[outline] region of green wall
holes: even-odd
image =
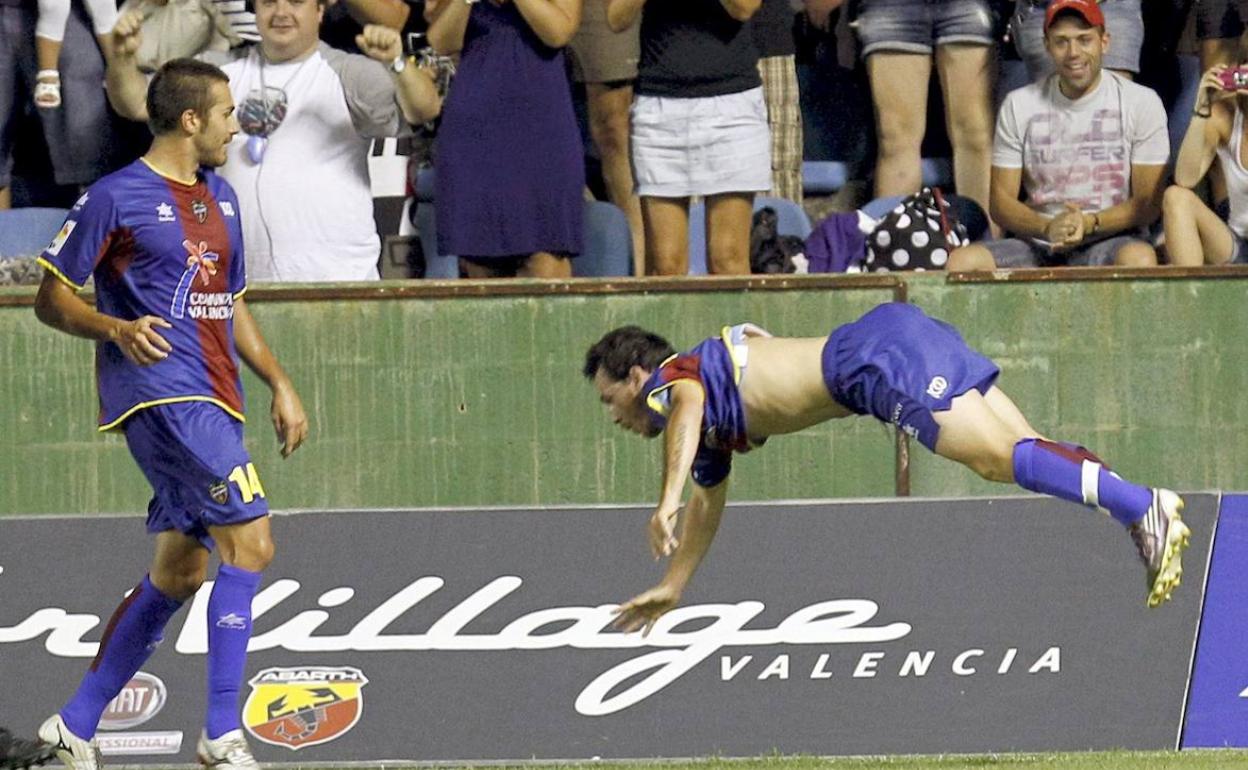
[[[577,293],[581,283],[556,291],[511,286],[509,296],[490,296],[488,287],[456,297],[400,296],[326,299],[291,290],[253,291],[248,303],[300,390],[314,428],[309,444],[282,462],[267,416],[267,392],[248,375],[248,442],[274,509],[649,502],[657,497],[660,447],[612,427],[579,370],[585,348],[609,328],[629,322],[650,326],[681,347],[692,345],[726,323],[752,319],[778,334],[818,335],[893,296],[890,289],[814,278],[786,280],[784,290],[743,290],[728,282],[715,292],[654,282],[628,284],[626,293]],[[910,300],[960,327],[969,341],[1002,365],[1002,386],[1047,435],[1083,442],[1129,477],[1184,488],[1246,488],[1248,414],[1243,330],[1248,327],[1248,280],[1208,279],[951,284],[943,276],[907,277]],[[29,290],[0,292],[0,397],[0,514],[141,512],[150,493],[119,435],[97,435],[90,344],[40,326],[29,307]],[[733,497],[740,499],[879,496],[893,493],[891,432],[862,417],[775,439],[763,450],[737,458]],[[917,495],[981,494],[1004,491],[913,445],[913,492]]]

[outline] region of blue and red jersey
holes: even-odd
[[[707,339],[687,352],[671,356],[655,370],[642,388],[642,394],[655,426],[664,429],[671,409],[671,387],[678,381],[691,381],[700,385],[704,393],[704,409],[699,446],[692,468],[692,478],[699,486],[712,487],[723,481],[731,470],[732,452],[745,452],[757,446],[748,437],[745,413],[738,388],[747,363],[744,341],[747,329],[762,331],[748,324],[723,328],[720,336]]]
[[[102,313],[129,321],[148,314],[168,321],[173,328],[155,328],[173,347],[167,359],[144,367],[129,361],[114,342],[97,342],[96,357],[100,431],[115,428],[136,411],[153,405],[189,401],[212,401],[241,422],[243,418],[243,395],[233,333],[233,304],[246,290],[243,244],[237,197],[228,183],[209,170],[201,170],[194,184],[185,184],[161,175],[141,159],[95,183],[76,203],[54,241],[38,259],[42,266],[77,291],[93,276],[97,308]]]

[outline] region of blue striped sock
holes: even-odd
[[[241,727],[238,700],[245,669],[247,647],[251,636],[252,622],[252,600],[261,580],[261,574],[222,563],[219,570],[208,604],[207,712],[205,726],[209,739],[215,739],[228,732]]]
[[[164,626],[183,603],[163,594],[145,577],[117,608],[108,623],[95,658],[74,695],[61,710],[60,715],[71,732],[86,741],[93,737],[104,710],[108,704],[124,687],[150,656],[162,639]]]
[[[1152,503],[1152,492],[1147,488],[1126,481],[1108,469],[1102,461],[1086,449],[1077,445],[1030,438],[1019,441],[1014,447],[1013,466],[1016,483],[1023,488],[1092,507],[1105,508],[1113,518],[1128,527],[1144,517]]]

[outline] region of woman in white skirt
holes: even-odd
[[[705,199],[708,271],[715,274],[749,274],[749,237],[754,194],[771,188],[770,140],[765,102],[757,69],[758,53],[746,23],[762,4],[759,0],[643,0],[607,0],[608,24],[619,31],[641,16],[641,49],[636,97],[631,110],[631,153],[637,192],[641,200],[646,244],[647,275],[682,275],[688,272],[689,202],[693,195]]]

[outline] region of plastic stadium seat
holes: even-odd
[[[627,217],[623,211],[609,202],[588,201],[584,209],[584,251],[578,258],[571,260],[574,277],[623,277],[633,275],[633,259],[632,236]]]
[[[584,215],[584,252],[572,262],[574,277],[625,277],[633,274],[631,232],[625,213],[613,204],[597,201],[585,202]],[[425,261],[425,278],[440,280],[459,278],[459,257],[437,254],[437,243],[435,207],[432,202],[421,202],[417,204],[416,225]]]
[[[808,195],[830,195],[842,189],[846,184],[849,178],[849,167],[847,163],[840,161],[803,161],[802,166],[802,180],[803,192]]]
[[[757,211],[767,207],[773,208],[777,214],[777,231],[779,235],[792,235],[804,239],[808,237],[813,228],[808,216],[802,207],[787,199],[759,196],[755,196],[753,211]],[[699,202],[690,206],[689,217],[689,275],[707,275],[707,260],[705,234],[705,203]]]
[[[69,212],[68,209],[27,207],[0,211],[0,257],[34,257],[39,255],[50,243],[57,234]]]
[[[930,186],[951,187],[954,181],[952,163],[950,158],[922,158],[921,163],[921,176],[923,186]]]

